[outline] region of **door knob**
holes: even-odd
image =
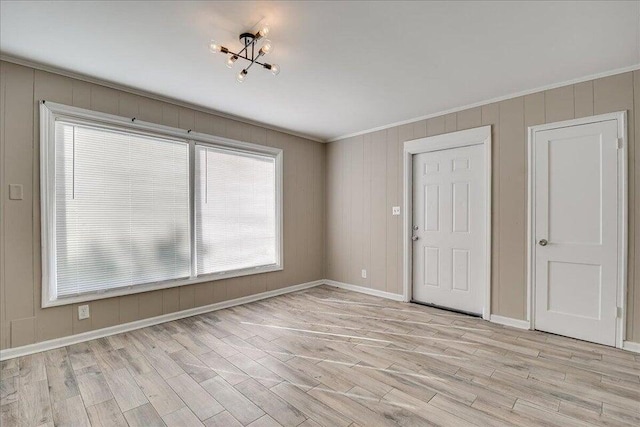
[[[539,242],[539,245],[544,246],[545,246],[549,243],[548,242],[546,239],[541,239]]]
[[[420,238],[419,237],[414,235],[411,239],[413,240],[411,241],[416,241]]]

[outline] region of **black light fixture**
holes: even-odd
[[[250,63],[240,71],[236,79],[240,83],[244,82],[250,68],[256,64],[270,71],[274,76],[279,74],[281,68],[276,64],[269,64],[265,62],[259,62],[260,58],[272,52],[273,48],[272,42],[266,38],[269,32],[269,27],[266,25],[255,34],[247,32],[240,34],[239,39],[244,46],[238,53],[234,53],[214,40],[210,41],[209,48],[212,53],[222,53],[228,55],[227,62],[227,67],[232,68],[238,59],[243,59]],[[263,40],[260,49],[256,52],[256,46],[259,40]]]

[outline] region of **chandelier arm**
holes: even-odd
[[[255,62],[256,61],[251,61],[251,63],[246,67],[245,68],[246,71],[248,71],[252,66]]]
[[[241,56],[243,52],[247,51],[247,55],[246,53],[244,57],[246,59],[248,59],[247,56],[248,52],[247,49],[249,45],[247,44],[237,55],[237,56]],[[255,41],[251,43],[251,44],[255,43]]]
[[[240,59],[244,59],[252,63],[252,64],[248,65],[250,66],[254,63],[258,65],[262,66],[268,69],[271,64],[270,64],[258,61],[259,58],[263,56],[264,55],[259,53],[257,57],[253,60],[247,56],[243,55],[242,56],[242,51],[238,53],[229,50],[227,53]]]
[[[245,55],[242,55],[242,51],[241,51],[238,53],[234,53],[233,51],[227,50],[228,51],[224,53],[227,53],[233,56],[244,59],[250,61],[252,60],[247,56]]]
[[[263,65],[256,61],[264,54],[260,52],[259,52],[257,56],[253,59],[252,58],[251,63],[243,70],[247,71],[256,63],[260,64],[258,65]]]

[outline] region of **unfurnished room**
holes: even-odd
[[[640,1],[0,1],[0,427],[79,426],[336,427],[421,426],[640,426]]]

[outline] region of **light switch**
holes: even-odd
[[[10,184],[9,187],[9,199],[12,200],[22,200],[23,198],[23,186],[18,184]]]
[[[400,215],[400,208],[399,206],[396,206],[392,207],[392,215],[396,216],[399,215]]]

